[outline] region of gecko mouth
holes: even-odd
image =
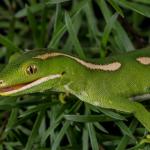
[[[49,80],[50,80],[54,79],[59,78],[63,75],[61,74],[54,74],[56,75],[51,75],[44,77],[38,79],[31,82],[20,84],[10,86],[6,87],[4,87],[0,88],[0,95],[9,95],[19,92],[29,89],[45,82]]]
[[[9,91],[17,90],[29,84],[30,84],[35,81],[29,82],[28,83],[18,84],[17,85],[12,85],[13,86],[3,87],[3,88],[0,88],[0,93],[9,92]],[[35,80],[36,81],[36,80]]]

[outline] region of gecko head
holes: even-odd
[[[42,53],[44,53],[40,51],[30,51],[32,52],[27,52],[23,54],[16,54],[11,57],[9,62],[0,73],[0,95],[5,96],[13,96],[30,93],[40,92],[49,89],[57,87],[61,80],[64,75],[64,71],[62,66],[61,65],[59,66],[55,60],[56,59],[46,60],[37,59],[36,56]]]

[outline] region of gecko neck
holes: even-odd
[[[60,80],[60,81],[56,86],[56,91],[67,92],[65,93],[70,93],[77,96],[79,92],[83,90],[86,84],[88,77],[89,73],[90,73],[88,68],[87,70],[87,68],[76,61],[74,59],[66,57],[67,56],[63,56],[63,57],[58,58],[60,62],[64,62],[65,63],[60,63],[62,64],[58,66],[63,70],[61,71],[65,73],[64,74]],[[86,79],[85,77],[86,75]]]

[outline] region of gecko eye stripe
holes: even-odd
[[[145,65],[149,65],[150,63],[150,57],[138,57],[136,60],[140,63]]]
[[[119,62],[114,62],[106,64],[95,64],[84,61],[80,59],[66,54],[60,53],[48,53],[40,55],[39,55],[35,57],[32,58],[35,58],[45,60],[49,58],[60,56],[65,56],[74,60],[84,66],[89,69],[95,70],[110,71],[114,71],[118,70],[121,66],[121,63]]]

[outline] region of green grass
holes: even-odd
[[[17,0],[16,1],[4,0],[0,6],[0,55],[1,67],[8,62],[11,55],[16,52],[22,52],[27,49],[42,48],[46,48],[59,49],[63,51],[75,54],[79,57],[84,59],[99,58],[114,54],[121,53],[149,46],[150,36],[149,22],[150,16],[150,0],[61,0],[47,0],[43,1],[33,0],[28,0],[25,2]],[[66,97],[66,103],[62,104],[59,99],[59,93],[48,92],[14,97],[0,97],[0,150],[18,150],[22,149],[31,150],[80,150],[97,150],[101,149],[112,150],[125,150],[150,149],[149,144],[150,140],[146,138],[146,131],[143,127],[132,115],[128,115],[113,111],[92,106],[82,102],[72,95]],[[150,108],[149,102],[144,102],[147,108]]]

